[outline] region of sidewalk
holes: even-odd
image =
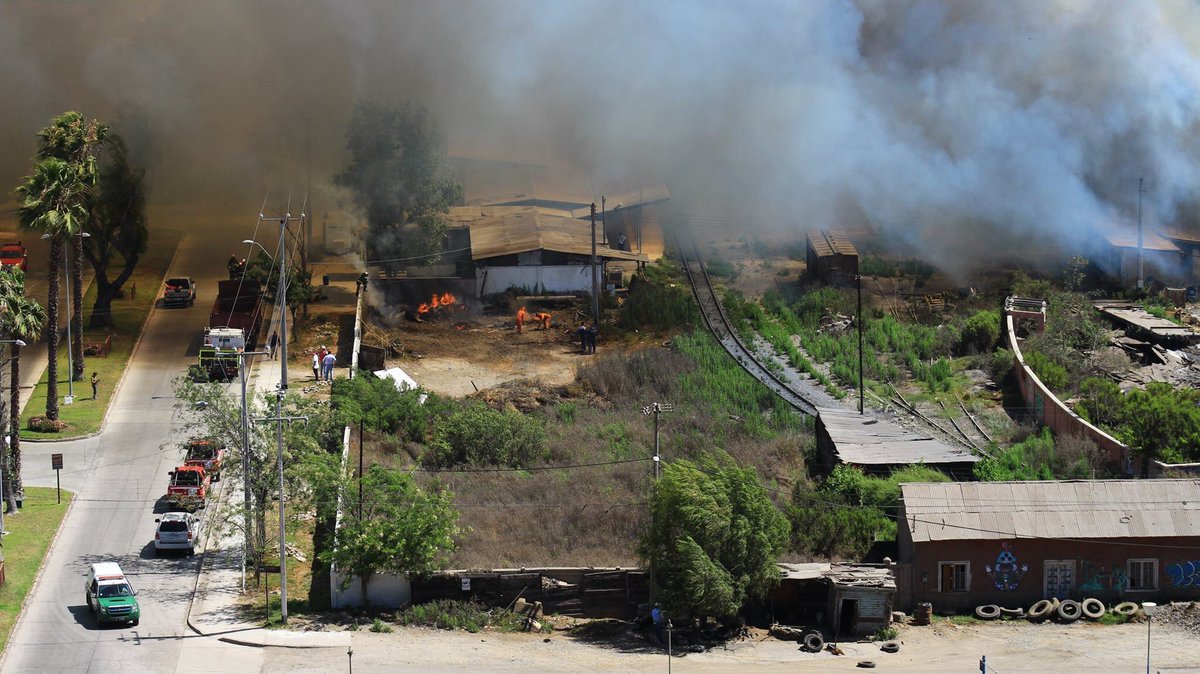
[[[286,629],[264,629],[257,623],[248,623],[240,605],[242,579],[241,568],[242,541],[238,534],[218,538],[208,537],[202,552],[203,558],[188,616],[188,626],[198,634],[234,644],[259,647],[270,646],[292,648],[348,648],[352,642],[350,632],[290,631]],[[255,396],[276,390],[281,372],[281,361],[257,358],[247,386],[247,396]],[[241,484],[221,481],[220,501],[242,498]],[[311,375],[311,370],[294,371],[289,367],[289,380],[292,386],[300,386],[304,375]]]

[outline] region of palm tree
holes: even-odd
[[[63,259],[63,239],[79,231],[87,216],[87,185],[80,178],[80,172],[67,161],[54,157],[47,157],[37,162],[32,173],[16,191],[24,198],[18,210],[18,222],[23,229],[40,230],[50,235],[50,260],[47,309],[48,379],[46,417],[56,421],[59,415],[57,389],[59,333],[58,329],[59,309],[59,282]]]
[[[40,334],[46,319],[46,313],[42,306],[24,294],[24,273],[18,268],[8,268],[0,272],[0,333],[14,340],[32,340]],[[21,469],[19,427],[20,393],[19,385],[20,377],[19,359],[21,346],[13,342],[11,347],[10,412],[10,438],[9,451],[3,453],[4,475],[5,482],[3,486],[8,512],[16,512],[15,494],[21,489]]]

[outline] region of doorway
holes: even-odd
[[[857,623],[858,603],[858,599],[842,599],[838,619],[838,636],[854,636],[856,633]]]
[[[1074,592],[1074,574],[1075,564],[1074,560],[1044,560],[1044,598],[1049,599],[1057,598],[1064,599],[1072,597]]]

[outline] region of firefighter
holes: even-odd
[[[523,306],[518,309],[516,316],[516,328],[518,333],[523,333],[523,326],[528,317],[526,310]]]
[[[534,315],[534,320],[539,325],[542,330],[550,330],[552,315],[548,312],[539,312]]]

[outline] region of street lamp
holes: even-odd
[[[251,239],[241,241],[244,244],[257,246],[272,262],[274,265],[274,258],[261,244],[256,241]]]
[[[64,405],[73,404],[73,383],[75,376],[73,365],[73,349],[71,327],[73,316],[71,302],[71,278],[69,256],[70,246],[64,246],[64,261],[66,281],[66,302],[68,319],[67,324],[68,359],[68,393],[64,401]],[[82,238],[90,238],[91,234],[87,232],[81,232],[75,236]],[[39,238],[44,239],[52,238],[51,233],[45,233]],[[79,327],[81,340],[82,340],[82,323]],[[57,330],[57,325],[52,327]]]
[[[1147,674],[1151,674],[1151,640],[1150,642],[1152,615],[1157,611],[1157,604],[1153,602],[1143,602],[1142,609],[1147,618],[1147,651],[1146,670]]]

